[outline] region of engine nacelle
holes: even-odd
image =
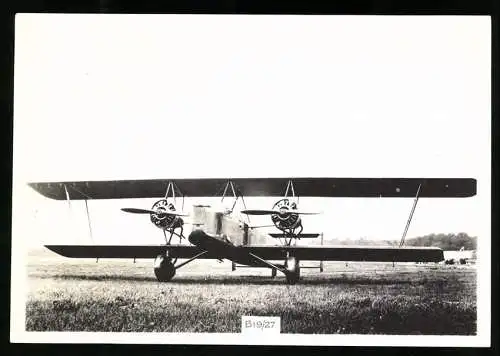
[[[159,228],[165,230],[183,226],[183,220],[179,217],[173,215],[159,214],[151,214],[150,217],[152,223]],[[151,209],[158,212],[162,212],[175,211],[175,207],[173,203],[168,202],[165,198],[154,203]]]
[[[297,209],[297,203],[293,202],[286,198],[280,200],[273,205],[273,210],[278,210],[281,212],[278,214],[272,214],[271,217],[273,223],[278,229],[283,230],[293,230],[301,225],[301,220],[298,213],[297,215],[292,212]]]

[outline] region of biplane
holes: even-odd
[[[293,284],[300,280],[301,261],[347,261],[420,262],[439,262],[444,259],[442,250],[434,247],[404,247],[404,240],[419,198],[462,198],[476,195],[476,180],[471,178],[258,178],[204,179],[177,179],[53,182],[28,183],[31,187],[46,197],[58,200],[84,200],[90,225],[87,201],[95,199],[159,198],[151,208],[136,207],[122,208],[124,213],[148,215],[150,222],[163,232],[165,243],[154,245],[48,245],[44,246],[62,256],[73,258],[117,258],[154,259],[154,272],[159,282],[168,282],[174,277],[178,269],[197,259],[229,260],[242,266],[269,268],[276,277],[276,270],[284,274],[287,283]],[[399,247],[347,246],[316,246],[298,245],[297,240],[317,238],[320,233],[304,233],[303,217],[321,212],[299,210],[299,197],[346,197],[415,198],[410,212]],[[217,197],[222,192],[221,201],[232,198],[232,203],[223,208],[204,204],[194,204],[188,213],[184,208],[184,197],[207,197],[215,191]],[[263,209],[247,209],[244,196],[279,197],[274,205]],[[253,226],[250,222],[250,216],[269,216],[271,226],[277,229],[278,233],[265,234],[260,226]],[[282,242],[276,245],[266,245],[254,243],[264,235]],[[245,208],[235,215],[235,207],[239,199]],[[186,224],[193,226],[187,237],[183,232]],[[172,243],[174,236],[179,238],[179,244]],[[182,206],[179,210],[178,199],[182,199]],[[181,243],[183,239],[188,243]]]

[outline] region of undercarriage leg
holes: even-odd
[[[195,260],[203,255],[207,253],[207,251],[204,251],[200,253],[181,263],[174,267],[176,269],[178,269],[183,266]]]
[[[285,263],[285,267],[287,272],[285,275],[286,275],[286,280],[288,284],[295,284],[300,278],[300,267],[299,260],[292,256],[291,256],[286,259]]]
[[[173,236],[173,231],[174,230],[170,231],[170,235],[167,239],[167,235],[165,230],[163,230],[165,241],[166,245],[170,245],[171,240]]]

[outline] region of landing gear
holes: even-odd
[[[156,277],[159,282],[167,282],[171,280],[174,276],[176,270],[173,263],[171,259],[161,255],[160,255],[155,259],[154,266],[154,272]]]
[[[272,268],[271,271],[271,278],[275,278],[277,274],[277,270],[276,268]]]
[[[287,285],[288,284],[295,284],[300,278],[300,269],[299,260],[294,257],[288,257],[285,262],[286,276]]]

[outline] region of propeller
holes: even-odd
[[[249,215],[276,215],[274,214],[281,215],[291,214],[306,215],[312,215],[321,214],[318,212],[307,212],[292,210],[286,210],[282,211],[278,210],[262,210],[257,209],[253,210],[242,210],[241,213]]]
[[[161,215],[182,216],[189,216],[189,214],[182,213],[173,211],[161,210],[140,209],[141,208],[122,208],[121,210],[125,212],[137,214],[150,214]]]

